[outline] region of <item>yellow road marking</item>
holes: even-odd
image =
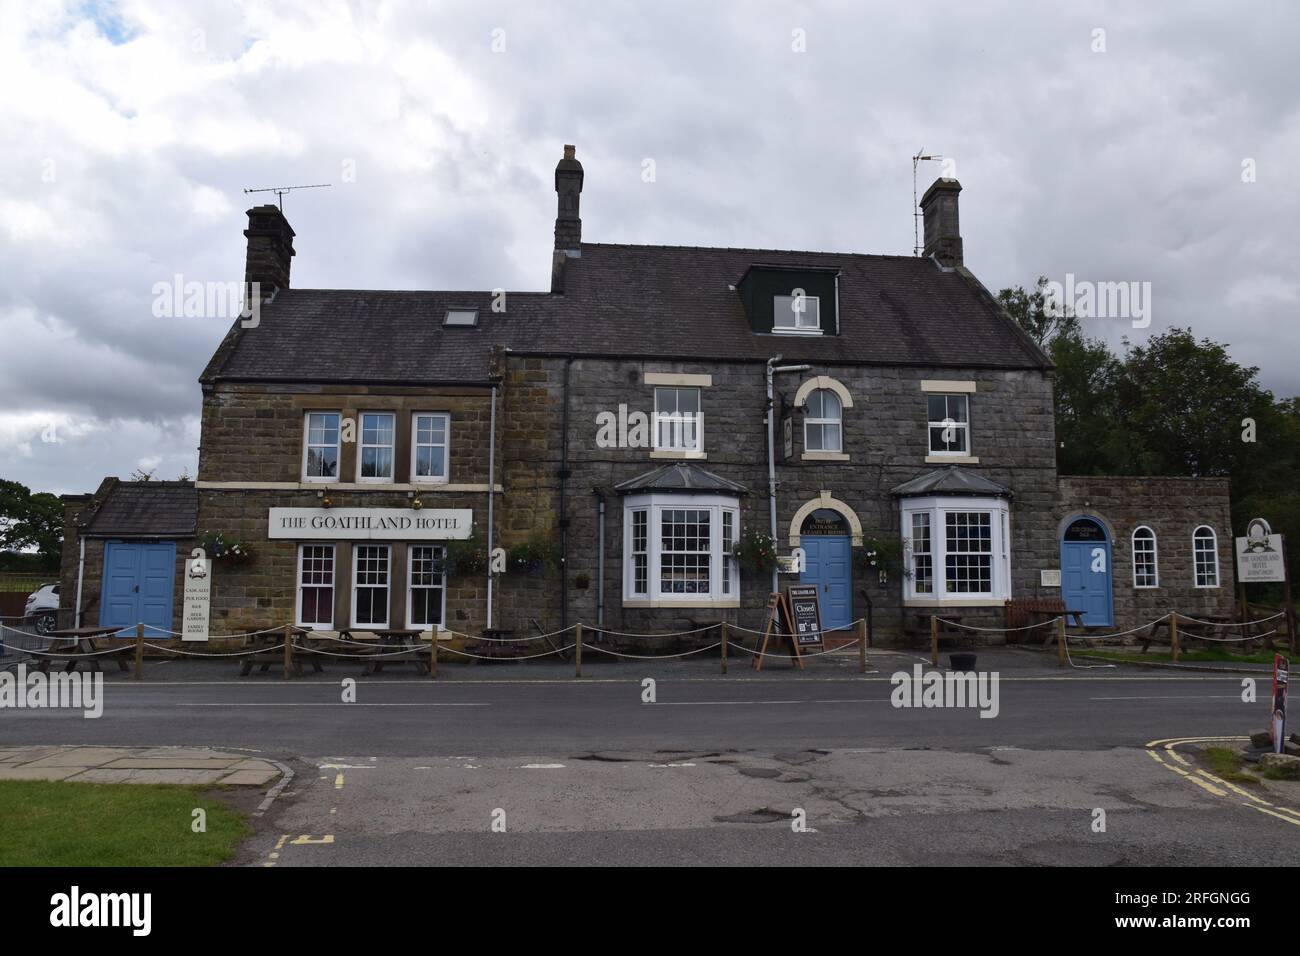
[[[1300,811],[1271,803],[1201,768],[1197,768],[1194,774],[1165,761],[1154,748],[1163,745],[1166,754],[1185,766],[1193,765],[1174,750],[1179,744],[1206,743],[1247,740],[1242,736],[1172,738],[1152,741],[1147,744],[1147,751],[1159,764],[1180,775],[1217,796],[1228,797],[1228,790],[1247,799],[1241,804],[1300,827]],[[1213,784],[1221,785],[1225,790]]]
[[[291,845],[307,845],[311,844],[322,845],[334,844],[334,836],[328,834],[316,839],[310,835],[302,835],[291,841]]]
[[[344,780],[344,775],[341,771],[336,776],[334,785],[336,790],[340,790],[343,788]]]

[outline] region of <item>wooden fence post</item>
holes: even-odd
[[[583,626],[580,622],[575,625],[575,677],[582,678],[582,659],[583,637]]]
[[[144,644],[144,623],[138,623],[136,628],[135,649],[135,657],[134,680],[142,680]]]
[[[937,615],[931,615],[931,665],[938,668],[939,662],[939,627]]]
[[[720,623],[721,657],[721,673],[726,674],[728,667],[728,647],[729,637],[728,622],[724,620]]]
[[[1171,659],[1174,663],[1179,660],[1180,653],[1178,629],[1178,615],[1176,611],[1171,613],[1170,618]]]
[[[292,667],[292,658],[293,636],[291,624],[286,624],[284,628],[283,671],[282,679],[289,679]]]
[[[1057,622],[1058,628],[1058,666],[1065,667],[1067,662],[1067,647],[1066,620],[1064,615],[1060,615]]]
[[[860,673],[866,673],[867,667],[866,647],[867,641],[867,627],[865,618],[858,620],[859,667]]]
[[[431,640],[429,670],[431,679],[437,679],[438,639],[438,632],[435,628],[431,633]]]

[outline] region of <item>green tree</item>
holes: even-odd
[[[63,518],[63,504],[57,496],[43,492],[34,493],[18,482],[0,479],[0,551],[21,551],[34,550],[41,556],[46,567],[57,568],[61,555]]]
[[[1044,349],[1061,334],[1079,333],[1080,328],[1078,320],[1069,309],[1051,298],[1046,288],[1048,280],[1045,276],[1039,276],[1033,291],[1029,292],[1020,286],[1001,290],[997,297],[1001,305],[1016,321]]]

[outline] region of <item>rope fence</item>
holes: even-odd
[[[55,661],[67,661],[71,671],[79,660],[94,660],[135,651],[135,679],[142,679],[145,653],[191,659],[242,659],[244,676],[256,661],[265,672],[272,663],[282,662],[285,678],[301,671],[303,658],[321,657],[372,664],[400,659],[417,663],[436,679],[439,655],[447,654],[470,661],[525,661],[572,655],[576,676],[581,677],[585,650],[611,658],[640,661],[679,660],[717,652],[725,675],[731,650],[741,651],[758,670],[763,659],[784,658],[802,669],[802,659],[857,652],[860,673],[867,673],[868,621],[861,617],[840,628],[822,630],[806,651],[797,636],[770,626],[763,631],[724,621],[676,631],[652,633],[628,632],[578,623],[544,633],[516,637],[476,635],[445,629],[428,639],[408,640],[414,632],[376,630],[374,639],[357,640],[354,632],[319,632],[291,624],[210,637],[223,641],[244,641],[247,647],[231,651],[198,651],[145,639],[158,637],[183,638],[182,633],[138,622],[133,628],[77,628],[43,634],[4,623],[0,617],[0,650],[6,649],[5,635],[19,636],[25,646],[6,645],[34,659],[45,670]],[[1277,626],[1255,634],[1249,630],[1286,618],[1286,637],[1293,638],[1295,623],[1285,610],[1255,620],[1234,622],[1204,620],[1173,610],[1141,625],[1103,634],[1067,634],[1069,611],[1036,623],[1012,627],[978,625],[930,614],[931,664],[938,667],[940,635],[945,628],[973,635],[1046,633],[1045,648],[1056,638],[1059,666],[1085,669],[1116,666],[1112,664],[1080,665],[1073,660],[1071,648],[1090,650],[1098,641],[1116,641],[1144,632],[1143,653],[1163,626],[1168,629],[1171,660],[1178,662],[1185,639],[1227,645],[1269,641],[1284,630]],[[705,637],[716,632],[717,640],[664,653],[641,653],[599,645],[607,638],[656,642]],[[552,645],[539,653],[499,655],[473,652],[476,647],[532,644],[544,640]],[[1179,630],[1181,624],[1215,631],[1245,629],[1238,635]],[[791,646],[772,653],[765,648],[771,640]],[[551,639],[572,634],[571,641],[556,647]],[[847,637],[832,648],[826,638]],[[97,647],[95,640],[113,641],[113,646]],[[448,640],[464,641],[462,647],[449,646]]]

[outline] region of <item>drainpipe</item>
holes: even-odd
[[[486,549],[488,557],[486,628],[491,629],[493,625],[493,600],[494,580],[491,557],[494,539],[495,464],[497,385],[493,384],[491,392],[489,446],[489,471],[487,537]]]
[[[80,628],[82,612],[82,594],[85,559],[85,537],[79,533],[79,559],[77,577],[75,604],[75,626]]]
[[[774,376],[778,374],[798,372],[809,370],[811,366],[806,364],[789,366],[779,366],[775,364],[782,360],[782,356],[776,355],[766,361],[767,442],[768,461],[770,533],[774,546],[777,540],[777,486],[775,468],[774,433]],[[778,571],[774,566],[771,577],[771,589],[773,593],[778,592]]]
[[[567,535],[568,526],[567,505],[567,479],[569,475],[569,433],[570,371],[574,356],[570,355],[565,357],[562,411],[562,457],[559,475],[559,527],[561,560],[561,629],[566,628],[568,624]]]
[[[600,488],[593,489],[598,498],[597,583],[597,629],[603,629],[604,619],[605,534],[606,508],[606,500],[604,491]]]

